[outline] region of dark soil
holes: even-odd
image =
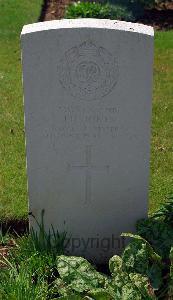
[[[173,29],[173,3],[168,2],[168,3],[157,8],[148,10],[145,10],[144,16],[137,20],[137,22],[152,26],[156,29],[161,30],[168,30]],[[40,18],[40,21],[47,21],[51,20],[60,19],[64,17],[64,15],[65,7],[70,3],[75,1],[73,0],[45,0]]]
[[[1,230],[3,234],[7,233],[15,235],[15,234],[20,235],[21,235],[29,231],[29,220],[26,219],[22,220],[14,219],[12,220],[0,221],[0,232]]]
[[[64,16],[65,7],[70,3],[74,1],[70,0],[44,0],[44,3],[42,8],[42,12],[40,16],[39,21],[47,21],[59,19],[62,19]]]
[[[172,4],[172,8],[170,4],[170,9],[157,9],[145,10],[144,16],[140,18],[137,22],[152,26],[156,29],[159,30],[168,30],[173,29],[173,2]]]
[[[13,235],[13,238],[10,238],[7,242],[3,243],[4,242],[0,241],[0,269],[8,267],[7,266],[5,260],[2,258],[7,258],[9,254],[10,249],[11,249],[16,246],[15,239],[16,236],[20,236],[28,232],[29,232],[29,221],[27,220],[17,220],[13,219],[15,220],[11,220],[1,221],[0,224],[0,230],[4,236],[6,233],[11,234],[12,237]]]

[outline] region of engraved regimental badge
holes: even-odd
[[[98,98],[103,97],[110,93],[113,88],[117,82],[118,78],[118,67],[117,62],[114,56],[107,50],[105,48],[96,46],[93,42],[89,41],[85,41],[85,42],[66,51],[64,55],[58,65],[58,77],[61,84],[70,94],[76,98],[87,100],[93,100]]]

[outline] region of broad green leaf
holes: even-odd
[[[58,298],[54,298],[53,300],[57,299],[64,300],[79,300],[86,299],[84,298],[79,295],[69,295],[71,296],[67,296]]]
[[[88,291],[92,289],[103,287],[107,278],[103,275],[96,271],[92,265],[85,259],[81,257],[72,257],[74,256],[68,257],[63,255],[57,257],[57,268],[61,278],[68,286],[70,288],[77,292],[81,292]]]
[[[50,289],[49,293],[53,296],[57,294],[57,291],[59,295],[64,297],[68,297],[72,295],[73,295],[73,291],[62,279],[58,278],[53,282],[51,289],[50,287]]]
[[[152,288],[149,284],[149,282],[148,278],[140,274],[134,274],[136,273],[128,274],[129,273],[123,271],[122,268],[122,259],[118,256],[116,255],[111,258],[109,262],[109,266],[112,277],[111,281],[109,283],[108,287],[107,287],[110,294],[118,300],[121,299],[126,300],[134,299],[138,300],[145,299],[155,299],[154,294],[154,292]]]
[[[147,245],[147,249],[152,259],[156,261],[156,262],[160,264],[161,262],[161,258],[153,249],[149,242],[142,237],[141,236],[129,233],[122,233],[121,236],[128,237],[132,238],[138,241],[142,242]]]
[[[137,230],[138,234],[144,238],[151,244],[153,248],[159,255],[163,257],[163,259],[169,259],[169,254],[171,247],[173,244],[173,226],[167,223],[163,220],[156,219],[152,217],[151,217],[145,220],[141,220],[137,222]]]
[[[122,256],[122,270],[128,273],[138,273],[144,275],[146,275],[150,279],[152,286],[154,289],[158,289],[162,284],[162,268],[161,257],[156,253],[148,242],[143,238],[137,235],[129,234],[123,234],[123,236],[127,236],[133,238],[133,239],[125,249]]]
[[[127,273],[122,271],[122,272],[112,278],[107,288],[108,291],[113,298],[113,299],[120,300],[134,300],[132,299],[139,300],[151,300],[155,299],[154,292],[152,288],[149,284],[149,282],[148,278],[143,276],[140,274],[127,274]],[[136,280],[137,282],[134,281]]]
[[[117,256],[119,255],[114,255],[111,259],[110,257],[109,264],[109,269],[111,273],[112,276],[116,276],[118,272],[122,269],[122,261],[121,257]]]
[[[134,285],[138,288],[138,290],[141,294],[144,297],[141,299],[145,299],[147,300],[152,299],[156,299],[155,294],[154,296],[154,291],[152,287],[149,282],[148,278],[144,276],[140,275],[142,274],[138,274],[130,273],[129,276]]]
[[[88,295],[92,297],[95,300],[113,300],[113,299],[106,289],[100,288],[96,289],[95,289],[88,292]]]

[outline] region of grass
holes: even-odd
[[[0,98],[0,180],[0,219],[15,218],[19,219],[27,217],[27,189],[25,163],[24,131],[22,91],[21,72],[20,49],[20,43],[19,38],[21,29],[24,24],[35,22],[38,18],[41,8],[42,0],[0,0]],[[165,201],[167,195],[173,192],[173,103],[172,99],[173,91],[173,31],[167,32],[157,32],[155,38],[155,53],[154,76],[153,110],[152,127],[151,175],[150,182],[150,212],[155,211],[160,205],[160,203]]]
[[[41,222],[38,226],[38,231],[31,230],[31,234],[26,234],[21,237],[15,237],[15,245],[9,249],[8,255],[0,256],[0,299],[36,300],[44,299],[48,299],[48,288],[51,282],[55,281],[57,275],[56,264],[56,259],[57,255],[61,255],[64,253],[66,233],[61,234],[52,227],[52,232],[47,233],[44,229],[44,222],[43,217],[44,213],[42,210]],[[4,244],[6,239],[7,242],[7,236],[3,236]],[[8,247],[8,242],[5,243]]]
[[[24,137],[22,88],[21,75],[20,50],[20,33],[24,24],[35,22],[38,18],[41,10],[42,0],[27,0],[23,1],[19,0],[0,0],[0,82],[0,218],[25,218],[27,215],[27,203],[26,182],[25,159]]]
[[[4,264],[4,268],[0,269],[0,299],[16,299],[20,300],[27,299],[25,300],[47,299],[48,289],[48,284],[47,282],[49,278],[53,278],[53,274],[55,266],[55,260],[51,254],[43,251],[40,253],[35,249],[34,245],[34,241],[31,237],[26,235],[20,238],[16,239],[16,246],[11,249],[8,257],[1,257],[1,260]]]
[[[157,32],[155,36],[155,50],[154,73],[153,107],[152,122],[152,140],[151,163],[150,193],[149,197],[150,201],[150,212],[154,211],[159,207],[161,202],[164,202],[167,195],[173,193],[173,97],[172,99],[173,93],[173,31],[169,31],[167,32]]]

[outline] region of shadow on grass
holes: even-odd
[[[43,22],[45,18],[49,4],[50,1],[48,0],[44,0],[42,6],[40,15],[38,19],[38,22]]]

